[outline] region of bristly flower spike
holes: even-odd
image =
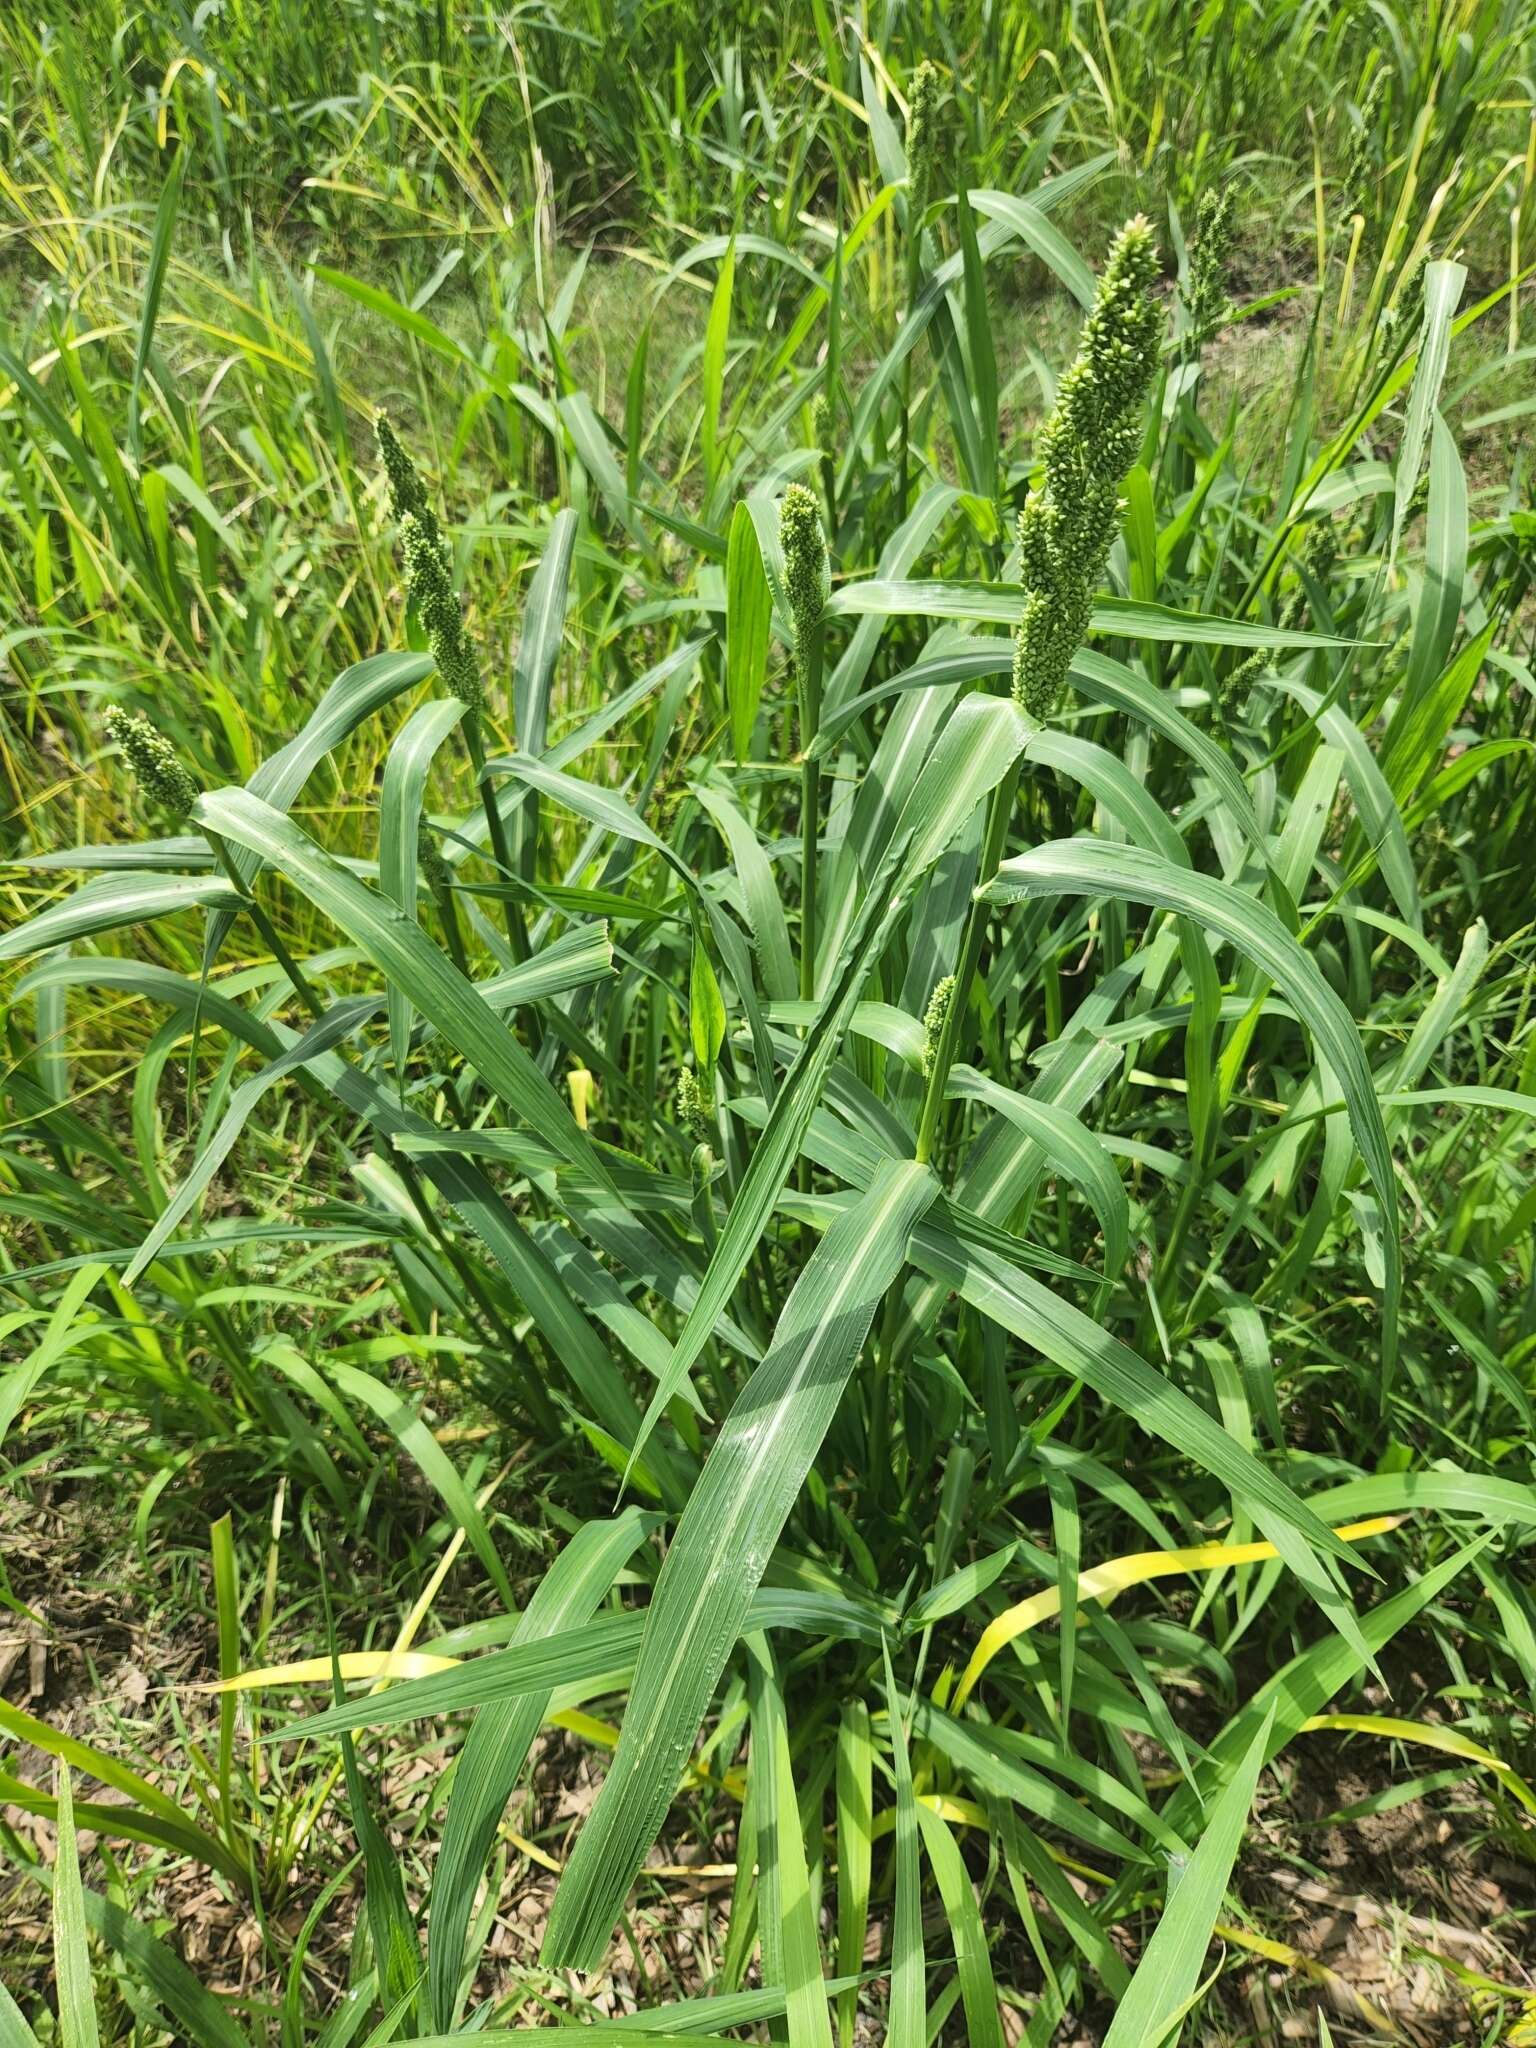
[[[380,457],[385,470],[392,516],[398,524],[408,516],[413,517],[435,543],[443,544],[443,537],[437,516],[414,464],[393,430],[387,415],[381,411],[376,416],[375,425]]]
[[[428,637],[431,654],[445,688],[473,711],[480,706],[483,695],[478,663],[463,622],[462,606],[454,589],[445,545],[411,512],[401,518],[400,531],[411,602]]]
[[[158,731],[144,714],[127,712],[119,706],[109,704],[103,717],[108,738],[120,748],[144,794],[178,819],[185,818],[200,792],[199,782],[181,760],[173,744]]]
[[[696,1076],[691,1068],[683,1067],[679,1074],[676,1090],[675,1108],[678,1122],[697,1143],[705,1142],[711,1134],[708,1105],[701,1090]]]
[[[1230,184],[1218,192],[1207,190],[1199,202],[1195,236],[1191,252],[1187,304],[1190,341],[1195,349],[1202,347],[1230,317],[1231,305],[1227,287],[1227,272],[1233,237],[1235,210],[1235,188]]]
[[[939,162],[939,130],[936,117],[941,90],[940,74],[932,62],[924,58],[914,70],[909,90],[906,144],[912,233],[917,231],[931,195]]]
[[[923,1044],[921,1058],[921,1070],[925,1078],[931,1074],[942,1034],[956,987],[956,977],[951,974],[941,978],[933,987],[923,1019]]]
[[[436,839],[425,823],[418,823],[417,851],[418,869],[436,896],[452,889],[453,872]]]
[[[1029,717],[1042,722],[1054,709],[1090,620],[1092,600],[1119,526],[1123,506],[1118,487],[1138,451],[1141,409],[1158,363],[1162,319],[1149,291],[1157,273],[1157,253],[1150,224],[1138,215],[1115,237],[1092,308],[1084,323],[1075,360],[1061,381],[1054,409],[1040,434],[1044,479],[1019,518],[1019,537],[1025,605],[1015,635],[1012,694]]]
[[[1332,519],[1325,518],[1308,527],[1300,552],[1300,570],[1296,586],[1288,598],[1281,614],[1281,624],[1288,630],[1300,627],[1307,615],[1309,602],[1308,579],[1316,588],[1325,589],[1340,554],[1338,536]]]
[[[428,636],[431,652],[445,688],[472,710],[479,708],[483,696],[478,664],[463,624],[462,607],[453,586],[451,551],[416,467],[382,412],[376,418],[377,439],[388,486],[391,509],[397,521],[407,577],[410,602]]]
[[[827,545],[816,497],[807,487],[793,482],[785,490],[780,509],[779,534],[784,566],[784,589],[792,623],[796,664],[803,667],[812,636],[820,623],[825,606],[828,583],[828,560]]]
[[[1273,669],[1272,653],[1266,649],[1259,649],[1250,654],[1234,667],[1219,685],[1218,708],[1223,719],[1235,716],[1247,699],[1254,686]]]
[[[1386,68],[1382,66],[1375,72],[1359,113],[1359,121],[1352,137],[1341,189],[1341,217],[1346,224],[1357,215],[1369,219],[1371,194],[1377,179],[1375,159],[1376,131],[1379,124],[1387,80]]]

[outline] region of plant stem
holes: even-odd
[[[434,885],[432,891],[450,956],[461,974],[467,979],[471,978],[461,923],[454,894],[451,887],[438,887]]]
[[[218,834],[204,831],[221,865],[243,902],[264,942],[311,1016],[318,1021],[324,1014],[324,1005],[293,957],[249,884],[241,877],[223,840]]]
[[[931,1158],[943,1115],[948,1078],[958,1051],[980,954],[989,908],[973,896],[967,913],[955,975],[955,984],[931,1061],[921,1113],[915,1156],[924,1164]],[[977,879],[979,889],[994,877],[1003,855],[1021,773],[1021,762],[1016,760],[995,788],[990,800]]]
[[[878,1505],[886,1496],[889,1477],[892,1389],[893,1380],[890,1341],[899,1312],[899,1293],[893,1288],[887,1302],[884,1328],[877,1346],[870,1388],[870,1422],[867,1441],[867,1486],[870,1495]]]
[[[906,517],[909,491],[909,451],[913,348],[909,347],[902,360],[899,394],[900,414],[900,432],[896,510],[898,522]],[[921,279],[921,228],[919,223],[909,220],[908,235],[908,290],[904,324],[912,319]]]
[[[923,163],[909,163],[909,185],[906,202],[905,256],[907,293],[904,324],[912,322],[924,277],[924,220],[928,207],[930,178],[925,156]],[[901,365],[900,402],[901,409],[898,484],[898,519],[904,519],[907,511],[909,480],[910,413],[914,347],[908,347]]]
[[[830,452],[824,449],[820,453],[819,467],[826,513],[826,530],[835,547],[838,527],[838,514],[836,469]]]
[[[796,654],[800,688],[799,716],[802,759],[801,796],[802,883],[799,982],[801,1000],[815,1001],[818,933],[817,896],[821,791],[821,763],[811,752],[819,728],[823,634],[819,623]],[[811,1161],[802,1155],[797,1163],[796,1180],[801,1191],[809,1191],[812,1181]]]
[[[922,1107],[915,1156],[923,1164],[931,1159],[941,1123],[948,1079],[957,1054],[985,930],[987,906],[972,898],[963,931],[954,987],[933,1053]],[[870,1387],[870,1422],[867,1442],[868,1486],[876,1501],[881,1498],[892,1475],[891,1442],[895,1347],[901,1321],[901,1290],[899,1284],[887,1294]],[[1021,762],[1016,760],[993,791],[989,806],[978,873],[978,887],[991,879],[1002,857],[1021,774]]]
[[[486,758],[479,714],[472,710],[464,719],[462,729],[484,810],[492,856],[505,885],[518,879],[504,822],[496,802],[495,791],[485,775]],[[521,908],[509,894],[502,898],[505,924],[514,962],[523,963],[529,956],[529,946]]]
[[[802,884],[800,978],[801,1000],[815,999],[817,937],[817,875],[821,790],[821,763],[812,750],[819,728],[823,655],[823,631],[819,623],[797,656],[800,696]]]

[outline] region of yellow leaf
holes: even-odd
[[[336,1659],[343,1680],[387,1680],[425,1677],[454,1667],[460,1660],[423,1651],[344,1652]],[[288,1664],[259,1668],[201,1686],[197,1689],[213,1693],[235,1692],[274,1686],[331,1683],[333,1668],[330,1657],[315,1657]]]
[[[1134,1585],[1156,1578],[1269,1560],[1278,1555],[1273,1545],[1264,1541],[1202,1545],[1173,1550],[1129,1554],[1086,1569],[1077,1576],[1077,1602],[1110,1599]],[[993,1657],[1012,1640],[1060,1612],[1060,1589],[1052,1585],[1000,1614],[982,1634],[957,1688],[949,1712],[958,1713]],[[1358,1541],[1396,1528],[1402,1516],[1383,1516],[1338,1528],[1334,1533],[1343,1541]]]
[[[1416,1743],[1468,1761],[1494,1771],[1514,1797],[1530,1812],[1536,1815],[1536,1794],[1511,1766],[1453,1727],[1382,1716],[1339,1713],[1314,1716],[1302,1724],[1301,1734],[1329,1729],[1373,1734],[1385,1739]]]

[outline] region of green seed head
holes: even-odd
[[[387,415],[381,411],[376,415],[375,428],[380,457],[387,476],[393,514],[398,518],[409,512],[418,516],[425,501],[425,493],[413,463],[394,432]]]
[[[916,68],[910,84],[906,136],[906,151],[913,211],[919,215],[925,210],[939,164],[941,134],[936,118],[941,91],[940,73],[926,58]]]
[[[388,483],[391,508],[398,523],[411,603],[427,634],[433,657],[445,687],[472,709],[479,705],[482,695],[477,663],[463,627],[460,603],[453,587],[451,553],[417,470],[382,412],[375,419],[378,444]]]
[[[1281,624],[1289,630],[1300,626],[1307,616],[1309,601],[1308,582],[1315,586],[1326,586],[1338,558],[1339,549],[1338,536],[1332,521],[1325,518],[1310,526],[1303,540],[1299,556],[1300,574],[1281,612]]]
[[[1116,235],[1075,359],[1060,383],[1055,406],[1039,437],[1044,479],[1020,515],[1019,538],[1024,604],[1015,634],[1013,689],[1015,699],[1030,718],[1043,722],[1053,712],[1091,617],[1092,599],[1119,526],[1123,508],[1118,485],[1138,452],[1141,409],[1158,364],[1162,320],[1149,291],[1157,272],[1157,254],[1150,225],[1138,216]]]
[[[1195,238],[1191,254],[1187,309],[1191,339],[1198,349],[1230,318],[1231,307],[1227,289],[1227,268],[1232,244],[1235,207],[1235,190],[1230,184],[1219,192],[1207,190],[1199,202]]]
[[[812,428],[815,445],[823,451],[829,450],[832,430],[832,416],[830,402],[825,392],[817,392],[812,404]]]
[[[1425,263],[1427,252],[1421,252],[1413,267],[1398,283],[1396,302],[1384,310],[1381,323],[1384,340],[1389,347],[1396,347],[1417,337],[1424,320]]]
[[[435,838],[425,824],[418,824],[417,857],[419,871],[435,894],[445,893],[452,886],[452,871]]]
[[[680,1071],[677,1084],[675,1104],[677,1120],[694,1140],[702,1145],[710,1135],[709,1106],[703,1095],[694,1072],[686,1067]]]
[[[428,633],[446,629],[457,606],[457,600],[452,587],[451,567],[443,545],[412,513],[405,513],[400,524],[401,548],[406,570],[409,599]]]
[[[827,546],[815,495],[804,486],[793,482],[786,489],[781,503],[779,533],[784,565],[784,587],[793,625],[796,659],[800,662],[824,610],[827,585]]]
[[[428,637],[431,654],[445,688],[474,711],[481,704],[483,696],[478,663],[463,623],[462,608],[452,583],[451,566],[445,542],[409,512],[399,522],[411,602]]]
[[[1313,524],[1308,531],[1302,553],[1302,561],[1309,572],[1317,581],[1325,581],[1338,561],[1339,548],[1337,531],[1331,519],[1323,519]]]
[[[1384,68],[1376,71],[1359,112],[1359,123],[1352,136],[1341,192],[1342,218],[1347,224],[1356,214],[1368,218],[1371,198],[1376,181],[1375,142],[1386,86],[1386,72]]]
[[[1272,669],[1272,657],[1268,649],[1259,649],[1249,655],[1232,669],[1219,685],[1219,709],[1224,716],[1232,715],[1245,703],[1252,689]]]
[[[947,974],[934,985],[924,1014],[923,1025],[924,1038],[921,1061],[922,1073],[926,1077],[931,1073],[945,1023],[956,987],[956,976]]]
[[[387,415],[380,411],[375,420],[376,435],[382,464],[385,469],[392,515],[398,523],[408,516],[414,519],[435,542],[442,539],[439,523],[414,464],[393,430]]]
[[[1161,314],[1150,294],[1159,266],[1152,228],[1144,216],[1136,216],[1119,231],[1113,244],[1091,308],[1080,335],[1077,356],[1058,393],[1056,413],[1063,429],[1082,434],[1090,467],[1099,475],[1123,476],[1126,466],[1117,437],[1124,433],[1129,415],[1132,428],[1156,367],[1161,333]]]
[[[105,710],[104,723],[108,737],[121,750],[144,794],[178,819],[184,818],[199,794],[199,783],[181,760],[171,742],[160,733],[144,714],[127,712],[113,704]]]

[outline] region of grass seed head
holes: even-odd
[[[1381,342],[1389,356],[1394,355],[1404,346],[1417,338],[1423,322],[1426,251],[1420,251],[1411,268],[1400,278],[1393,303],[1383,309],[1380,324]]]
[[[1282,610],[1281,623],[1288,629],[1294,629],[1303,623],[1308,611],[1308,582],[1315,586],[1325,587],[1338,560],[1339,544],[1337,532],[1331,519],[1322,519],[1310,526],[1303,541],[1299,557],[1301,573]]]
[[[1064,376],[1040,442],[1044,478],[1020,517],[1019,538],[1025,601],[1015,636],[1013,683],[1014,698],[1030,717],[1043,722],[1054,708],[1091,616],[1092,598],[1117,532],[1122,508],[1118,486],[1137,453],[1142,405],[1157,368],[1162,318],[1149,290],[1157,273],[1157,252],[1149,222],[1138,215],[1116,235],[1071,367]]]
[[[1317,581],[1325,581],[1338,561],[1339,547],[1337,531],[1331,519],[1321,519],[1310,526],[1304,545],[1302,557],[1304,565]]]
[[[387,416],[382,411],[376,415],[375,426],[380,456],[385,471],[392,515],[398,524],[408,516],[415,520],[434,542],[442,543],[441,527],[413,461],[394,432]]]
[[[695,1141],[701,1144],[707,1140],[710,1134],[709,1108],[692,1068],[684,1067],[679,1074],[676,1090],[675,1107],[678,1122]]]
[[[1227,286],[1227,274],[1233,237],[1235,213],[1235,188],[1229,184],[1219,191],[1206,190],[1199,203],[1195,237],[1191,253],[1187,308],[1191,338],[1197,349],[1210,339],[1232,314]]]
[[[417,857],[419,871],[435,894],[445,893],[452,886],[452,871],[434,836],[425,824],[418,824]]]
[[[1383,66],[1377,70],[1359,110],[1358,125],[1353,133],[1343,181],[1342,196],[1343,219],[1346,223],[1357,214],[1368,220],[1370,198],[1377,179],[1376,137],[1386,86],[1386,72]]]
[[[409,512],[401,520],[400,531],[411,602],[428,637],[431,654],[445,688],[472,710],[477,709],[483,698],[478,662],[463,623],[462,605],[454,588],[445,544]]]
[[[178,819],[184,818],[199,794],[200,784],[180,758],[173,744],[161,734],[144,714],[127,712],[117,705],[108,706],[103,719],[109,739],[119,747],[144,794]]]
[[[783,557],[785,593],[792,619],[797,662],[804,659],[804,651],[824,609],[827,585],[827,545],[815,495],[804,486],[793,482],[785,490],[780,509],[779,534]]]
[[[956,977],[952,974],[943,977],[934,985],[924,1014],[923,1025],[924,1036],[921,1060],[922,1073],[926,1077],[931,1073],[940,1040],[956,986]]]
[[[1053,418],[1060,431],[1076,432],[1083,437],[1085,458],[1095,475],[1119,478],[1130,464],[1115,439],[1138,425],[1136,417],[1155,371],[1161,334],[1161,314],[1150,293],[1158,273],[1158,255],[1151,225],[1144,216],[1135,216],[1115,236],[1092,306],[1080,334],[1077,356],[1062,381]]]
[[[1272,668],[1272,656],[1268,649],[1259,649],[1250,654],[1230,670],[1219,686],[1219,708],[1223,716],[1230,716],[1238,711],[1249,695],[1252,689]]]
[[[940,130],[936,118],[941,89],[940,73],[932,62],[925,59],[915,69],[909,86],[906,149],[912,207],[918,217],[924,211],[939,167]]]

